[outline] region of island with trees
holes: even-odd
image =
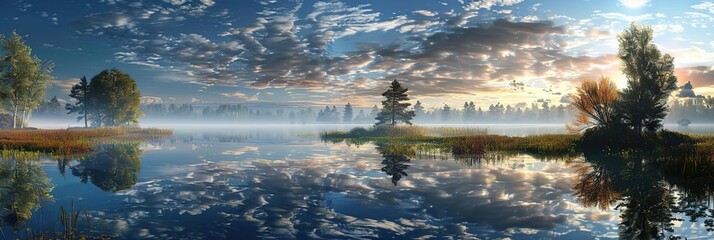
[[[569,96],[572,102],[569,106],[576,110],[574,120],[565,126],[571,134],[551,134],[520,137],[511,137],[487,134],[487,130],[431,128],[413,125],[411,121],[415,115],[414,111],[421,111],[417,106],[411,110],[407,90],[395,79],[387,91],[382,94],[384,100],[374,126],[369,128],[356,127],[348,131],[330,131],[321,133],[321,138],[325,141],[339,142],[344,141],[354,144],[373,142],[380,144],[408,143],[418,145],[418,149],[431,149],[471,158],[485,158],[489,152],[526,153],[542,156],[576,156],[586,151],[605,151],[609,154],[629,154],[633,152],[646,152],[662,160],[664,156],[685,155],[702,160],[707,159],[711,156],[708,150],[714,143],[714,136],[698,134],[694,135],[663,130],[663,122],[669,110],[668,100],[673,91],[677,89],[673,58],[669,55],[661,53],[652,42],[653,32],[651,27],[631,23],[629,28],[618,35],[619,49],[618,56],[622,66],[622,70],[627,79],[627,87],[620,91],[606,75],[597,80],[586,80],[580,83],[575,92]],[[471,104],[465,102],[464,109],[474,109]]]
[[[84,121],[86,127],[61,130],[40,130],[28,127],[33,112],[39,109],[45,113],[63,114],[63,109],[56,96],[44,104],[45,92],[54,79],[51,74],[54,66],[52,62],[42,60],[32,54],[32,50],[25,42],[22,36],[14,32],[8,37],[0,36],[1,49],[0,54],[0,103],[5,111],[0,114],[0,129],[12,129],[10,130],[0,130],[0,145],[3,151],[39,152],[54,155],[67,155],[86,154],[92,152],[99,142],[149,139],[170,135],[172,131],[161,129],[142,129],[135,126],[138,122],[138,118],[143,114],[140,107],[140,93],[134,79],[117,69],[103,70],[89,81],[83,76],[73,88],[68,96],[76,100],[72,103],[65,104],[66,114],[77,114],[77,120]]]

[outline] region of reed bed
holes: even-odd
[[[171,130],[158,129],[152,128],[145,129],[135,128],[99,128],[97,129],[75,129],[53,130],[0,130],[0,150],[15,150],[25,152],[37,152],[56,155],[79,155],[88,153],[94,150],[94,144],[98,142],[114,140],[142,140],[155,139],[173,134]]]
[[[577,154],[576,147],[582,135],[574,134],[563,134],[535,135],[523,137],[514,137],[498,135],[488,135],[486,129],[474,128],[449,128],[445,127],[433,128],[428,128],[416,126],[398,126],[394,127],[354,128],[349,131],[338,131],[324,132],[320,134],[321,138],[326,141],[337,142],[345,141],[349,144],[355,144],[359,145],[368,142],[373,142],[389,144],[401,143],[422,144],[421,148],[435,148],[444,149],[454,156],[471,157],[479,157],[484,155],[488,152],[511,152],[526,153],[544,157],[553,156],[571,156]]]

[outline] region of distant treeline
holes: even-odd
[[[335,106],[326,106],[320,109],[311,107],[303,108],[286,108],[276,109],[254,108],[239,104],[200,105],[186,104],[173,104],[153,103],[140,106],[146,120],[159,120],[164,119],[174,122],[247,122],[270,123],[291,123],[295,124],[316,123],[336,124],[340,123],[373,124],[380,111],[378,107],[368,108],[353,108],[351,104],[339,107]],[[490,105],[486,110],[475,106],[473,102],[464,104],[464,108],[452,108],[447,105],[437,109],[424,109],[419,101],[413,108],[415,112],[414,123],[552,123],[564,123],[572,119],[574,112],[563,104],[552,106],[546,102],[533,103],[530,107],[515,107],[498,103]]]
[[[288,123],[300,124],[309,123],[344,123],[371,124],[375,123],[375,118],[379,112],[379,108],[360,108],[329,106],[322,108],[308,107],[304,108],[264,109],[254,108],[239,104],[202,105],[184,104],[168,104],[154,103],[141,105],[141,109],[144,113],[143,120],[163,119],[182,122],[210,121],[223,122],[243,122]],[[574,119],[574,112],[572,108],[565,104],[552,105],[546,102],[534,102],[528,107],[505,105],[499,103],[490,105],[486,108],[477,107],[470,102],[459,108],[453,108],[447,105],[433,109],[424,109],[418,101],[413,108],[416,113],[413,123],[465,123],[564,123]],[[714,98],[710,97],[692,98],[674,100],[670,106],[671,111],[664,121],[668,123],[675,123],[681,119],[685,118],[690,120],[694,123],[714,123]],[[62,104],[55,97],[44,101],[32,114],[38,118],[67,116]]]
[[[694,123],[714,123],[714,97],[708,96],[696,96],[698,97],[679,99],[675,99],[670,106],[670,111],[665,120],[665,122],[674,123],[682,119],[687,119]]]

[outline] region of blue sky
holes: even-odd
[[[714,37],[709,26],[714,25],[714,3],[710,1],[619,0],[561,1],[490,0],[478,1],[454,0],[426,1],[286,1],[282,0],[240,1],[183,0],[145,1],[140,0],[58,1],[8,0],[0,11],[0,33],[8,35],[12,30],[27,36],[27,42],[39,57],[56,63],[54,74],[57,80],[47,95],[66,99],[68,88],[84,75],[91,77],[103,69],[116,67],[132,75],[137,81],[146,101],[222,103],[270,103],[280,105],[342,105],[348,101],[357,106],[370,106],[380,101],[379,95],[392,79],[398,79],[411,90],[412,98],[426,103],[427,107],[439,107],[445,104],[460,106],[464,101],[472,101],[483,107],[499,102],[515,105],[528,105],[538,99],[546,99],[558,104],[580,80],[609,76],[623,88],[626,80],[619,72],[616,35],[632,21],[652,26],[655,31],[655,42],[661,50],[674,56],[680,85],[691,81],[697,94],[714,94]]]

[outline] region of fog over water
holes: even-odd
[[[293,238],[363,238],[449,236],[464,238],[563,239],[618,238],[620,215],[626,213],[612,205],[603,208],[587,203],[594,200],[578,195],[575,186],[591,172],[618,172],[619,166],[601,166],[581,156],[570,159],[552,159],[519,154],[493,159],[463,159],[421,152],[393,152],[380,143],[353,144],[324,142],[317,136],[318,132],[370,125],[312,124],[189,124],[145,123],[142,127],[172,128],[175,132],[172,137],[131,145],[101,145],[97,152],[82,159],[44,159],[40,164],[44,174],[34,177],[50,179],[54,201],[45,203],[27,223],[36,223],[48,215],[57,216],[59,206],[70,206],[73,201],[89,214],[94,231],[124,239],[229,238],[233,236]],[[565,132],[562,125],[487,124],[483,125],[428,125],[433,126],[478,127],[488,129],[488,133],[516,136]],[[676,221],[675,235],[693,237],[709,237],[704,222],[708,217],[692,221]],[[655,182],[669,186],[667,182],[650,175],[637,177],[636,184]],[[66,128],[63,122],[34,122],[33,126],[48,128]],[[713,133],[714,126],[692,125],[687,130]],[[651,185],[637,186],[647,194]],[[676,195],[680,186],[671,186],[671,191]],[[675,213],[675,217],[688,218],[682,213]],[[637,199],[649,199],[650,195],[638,196]],[[14,231],[6,226],[5,233]]]

